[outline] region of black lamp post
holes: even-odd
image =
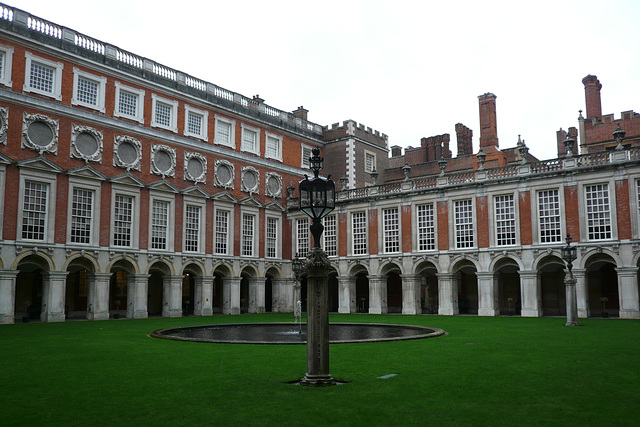
[[[566,239],[567,245],[561,249],[563,259],[567,266],[568,273],[565,277],[566,296],[567,318],[566,326],[578,326],[577,305],[576,284],[576,280],[574,277],[572,272],[573,262],[577,257],[577,248],[571,245],[572,240],[568,232]]]
[[[299,184],[299,209],[313,220],[310,229],[314,239],[314,245],[306,260],[305,269],[307,276],[307,296],[308,300],[307,315],[307,371],[301,383],[306,385],[319,386],[334,385],[335,381],[329,372],[329,332],[328,309],[328,285],[327,278],[330,265],[326,255],[320,246],[321,236],[324,228],[320,220],[335,209],[335,184],[328,178],[320,177],[319,173],[322,168],[323,159],[319,156],[320,152],[319,148],[314,148],[310,160],[310,168],[314,172],[314,176],[310,178],[306,176]]]

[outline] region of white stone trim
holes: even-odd
[[[36,151],[40,154],[47,153],[57,154],[58,148],[59,126],[59,120],[52,119],[42,114],[31,114],[24,112],[23,114],[22,141],[21,147],[24,148]],[[32,141],[28,134],[28,127],[35,122],[41,122],[49,127],[53,135],[51,142],[44,146],[39,145]]]
[[[264,223],[265,236],[264,249],[265,258],[270,259],[281,259],[282,255],[282,215],[277,215],[266,211]],[[268,238],[267,234],[268,228],[267,224],[269,219],[274,219],[277,221],[276,232],[276,240],[275,238],[276,245],[275,249],[276,253],[274,257],[268,257]]]
[[[170,131],[176,133],[178,132],[177,125],[177,117],[178,101],[168,99],[160,96],[152,92],[152,105],[151,126]],[[164,104],[170,107],[170,124],[166,125],[158,122],[157,119],[157,107],[158,103]]]
[[[67,213],[67,227],[66,240],[68,244],[82,246],[99,246],[100,228],[100,222],[101,202],[102,198],[101,191],[101,182],[87,179],[83,177],[69,176],[68,200]],[[81,243],[71,242],[71,236],[73,204],[73,190],[76,188],[93,191],[93,200],[91,224],[91,240],[89,244]]]
[[[105,113],[105,103],[106,77],[102,76],[97,76],[78,69],[74,66],[73,71],[74,75],[73,84],[73,95],[71,101],[72,105],[77,105],[82,106],[100,111],[101,113]],[[79,78],[83,78],[87,80],[90,80],[98,84],[97,103],[96,105],[87,103],[78,99],[78,86]]]
[[[283,137],[279,135],[266,131],[265,132],[265,158],[268,158],[282,162],[283,142]],[[274,156],[269,155],[268,145],[269,143],[269,139],[274,139],[278,141],[278,153]]]
[[[185,103],[184,131],[184,135],[194,137],[207,141],[208,137],[208,111],[195,108]],[[188,120],[190,114],[193,114],[202,116],[202,123],[201,130],[200,134],[196,134],[189,131]]]
[[[20,168],[19,196],[18,215],[17,221],[16,242],[33,242],[54,243],[55,224],[56,212],[56,202],[57,180],[56,175],[44,172]],[[45,218],[45,235],[43,240],[22,239],[23,217],[24,199],[25,181],[30,181],[47,184],[48,185],[46,206],[47,210]]]
[[[184,181],[192,181],[198,183],[206,183],[207,167],[207,158],[199,153],[185,152],[184,155]],[[203,171],[201,175],[196,177],[191,174],[188,169],[188,164],[191,159],[196,159],[200,161],[202,165]]]
[[[70,157],[82,159],[86,162],[94,162],[101,163],[103,150],[103,133],[91,127],[80,125],[72,124],[71,138],[70,139],[71,144]],[[83,133],[87,133],[91,135],[95,138],[98,145],[96,152],[91,155],[85,155],[77,148],[76,141],[77,137]]]
[[[121,167],[128,171],[132,170],[136,170],[140,171],[141,169],[142,145],[140,141],[132,137],[124,135],[114,135],[113,166]],[[137,157],[135,161],[131,163],[127,163],[119,156],[118,149],[121,144],[126,142],[130,144],[136,149],[137,153]]]
[[[241,151],[257,155],[260,156],[260,150],[261,132],[259,128],[251,126],[241,123],[241,143],[240,145]],[[245,133],[248,133],[251,132],[255,134],[255,145],[254,149],[249,149],[245,147],[244,142]]]
[[[35,56],[31,52],[25,51],[25,79],[23,87],[23,92],[28,92],[35,93],[56,99],[57,101],[62,101],[61,90],[63,63],[49,60]],[[49,92],[30,86],[30,74],[33,62],[53,69],[53,84],[52,91]]]
[[[247,192],[251,194],[256,194],[259,192],[260,180],[260,176],[259,171],[255,168],[251,166],[243,166],[241,174],[241,191]],[[250,174],[254,175],[256,180],[255,185],[251,186],[245,182],[245,175]]]
[[[150,173],[162,176],[163,180],[166,177],[175,177],[176,163],[176,150],[166,145],[158,144],[152,144],[151,146]],[[160,170],[156,162],[156,155],[160,152],[164,152],[170,157],[171,165],[169,169],[165,171]]]
[[[10,46],[0,44],[0,49],[4,54],[4,61],[2,65],[2,73],[0,73],[0,84],[10,88],[12,87],[12,59],[14,51],[14,48]]]
[[[218,159],[215,161],[214,172],[214,185],[220,187],[227,189],[234,189],[235,173],[235,169],[234,165],[230,162],[222,159]],[[225,166],[229,168],[231,176],[228,182],[222,182],[219,177],[218,170],[221,166]]]
[[[4,107],[0,107],[0,144],[7,145],[8,125],[9,109]]]
[[[133,188],[122,184],[112,183],[110,214],[110,227],[109,246],[115,248],[124,248],[139,249],[140,209],[140,190],[137,188]],[[131,242],[131,246],[115,246],[114,243],[115,221],[115,201],[116,195],[128,196],[133,198]]]
[[[215,126],[214,143],[220,145],[230,147],[235,149],[235,124],[236,124],[235,120],[215,114]],[[219,123],[227,123],[230,127],[229,137],[229,141],[220,140],[217,133],[218,129]]]
[[[173,252],[175,243],[175,195],[155,190],[149,190],[149,200],[148,229],[148,250],[152,252]],[[159,201],[168,203],[167,228],[167,245],[165,249],[152,248],[153,226],[153,205],[154,201]]]
[[[206,206],[206,199],[185,195],[183,201],[182,248],[185,253],[194,254],[205,254],[206,236],[206,219],[207,215]],[[198,227],[198,251],[187,251],[186,246],[186,229],[187,207],[190,206],[195,206],[200,208],[200,214]]]

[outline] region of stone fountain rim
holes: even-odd
[[[298,327],[300,323],[288,322],[253,322],[251,323],[225,323],[183,326],[159,329],[152,332],[148,336],[156,338],[167,339],[171,340],[223,344],[248,344],[295,345],[306,344],[306,341],[295,342],[283,341],[261,341],[239,340],[216,340],[201,338],[190,338],[164,334],[168,332],[183,329],[190,329],[210,327],[220,327],[224,328],[257,326],[282,325]],[[329,344],[365,343],[368,342],[381,342],[400,341],[432,338],[442,336],[448,334],[443,329],[427,326],[404,324],[382,323],[335,322],[331,322],[329,326],[335,325],[342,326],[365,326],[388,327],[399,327],[409,329],[425,330],[425,333],[416,335],[366,339],[331,340]]]

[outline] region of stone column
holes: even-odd
[[[109,289],[111,273],[89,273],[88,279],[89,281],[88,304],[87,319],[92,320],[109,320]]]
[[[184,275],[172,275],[168,276],[165,276],[165,283],[168,278],[169,284],[169,294],[167,299],[168,303],[168,317],[182,317],[182,306],[183,308],[182,299],[182,286],[184,278]]]
[[[338,276],[338,288],[339,302],[338,313],[354,313],[357,311],[356,290],[356,282],[357,278],[354,276]]]
[[[199,316],[209,316],[213,315],[213,286],[214,276],[197,276],[194,280],[195,284],[194,299],[195,297],[194,308],[194,315]]]
[[[291,279],[279,278],[272,278],[272,312],[287,312],[293,310],[288,310],[288,308],[291,304],[292,298],[292,292],[291,292],[293,285]]]
[[[618,276],[619,310],[619,318],[636,319],[640,318],[640,311],[638,287],[637,282],[638,268],[634,267],[627,267],[623,268],[615,268]]]
[[[257,277],[253,277],[249,279],[249,313],[265,313],[265,278]]]
[[[61,322],[65,321],[65,308],[66,286],[66,278],[69,272],[67,271],[52,271],[43,273],[43,308],[40,319],[44,322]]]
[[[478,291],[479,299],[478,316],[495,316],[499,314],[498,294],[497,289],[498,275],[490,272],[476,272],[478,283]]]
[[[420,302],[420,291],[421,275],[401,275],[402,281],[402,314],[422,314],[422,308]]]
[[[536,271],[520,271],[521,293],[522,300],[521,317],[538,317],[542,316],[542,308],[540,303],[541,297],[541,286],[538,275]]]
[[[240,303],[240,291],[241,277],[225,277],[223,280],[223,295],[225,299],[223,306],[223,314],[240,314],[241,310]]]
[[[438,283],[438,294],[439,298],[438,315],[455,315],[459,314],[458,299],[458,285],[453,274],[447,273],[437,273]]]
[[[130,274],[128,281],[128,294],[129,298],[127,302],[127,317],[137,319],[148,318],[148,280],[151,275],[149,274]],[[166,282],[166,275],[164,279]]]
[[[306,385],[321,386],[334,385],[335,381],[331,376],[329,366],[329,330],[328,307],[328,272],[330,264],[326,255],[320,248],[314,248],[307,258],[305,265],[305,269],[307,273],[308,318],[307,323],[307,371],[301,383]]]
[[[571,273],[566,269],[564,282],[566,289],[566,301],[567,321],[565,326],[578,326],[578,309],[577,305],[576,284],[576,280]]]
[[[384,276],[369,276],[369,314],[387,314],[387,291],[387,278]]]
[[[15,270],[0,270],[0,324],[13,324],[15,321],[15,299],[16,279],[19,271]]]
[[[585,318],[589,317],[590,313],[589,314],[588,293],[586,287],[586,269],[577,269],[573,268],[573,275],[576,280],[576,290],[578,317],[581,318]]]

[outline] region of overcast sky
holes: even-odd
[[[231,1],[53,0],[7,0],[8,4],[97,39],[246,96],[260,95],[269,105],[289,112],[302,105],[309,110],[309,120],[326,126],[350,118],[389,135],[389,145],[418,146],[422,137],[451,133],[451,148],[456,156],[455,124],[460,122],[473,130],[474,153],[479,147],[478,95],[492,91],[497,97],[497,119],[500,148],[514,147],[520,133],[533,154],[542,160],[557,157],[555,131],[577,125],[578,110],[585,110],[584,91],[581,79],[588,74],[596,74],[602,83],[602,112],[619,118],[621,111],[640,109],[640,0],[589,1],[405,1],[401,0],[323,1],[235,0]]]

